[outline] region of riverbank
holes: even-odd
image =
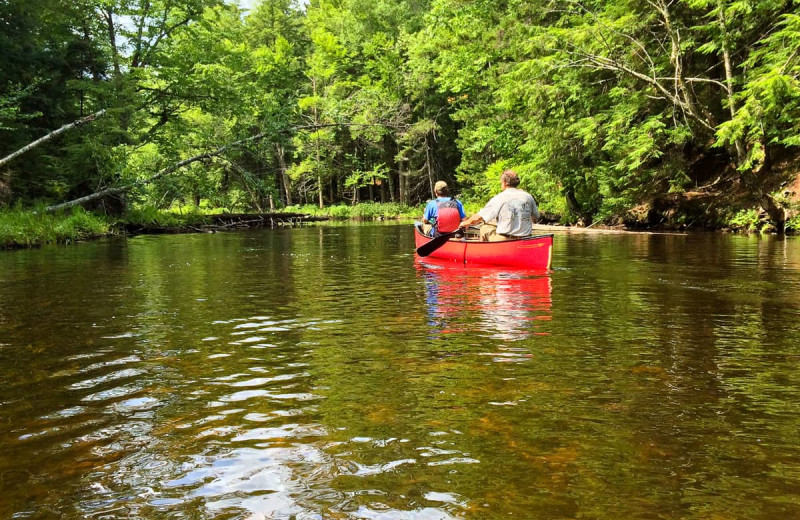
[[[237,213],[225,212],[209,213],[195,208],[169,211],[148,208],[136,209],[116,218],[90,212],[78,207],[65,212],[47,213],[42,207],[32,210],[17,208],[0,211],[0,249],[15,249],[39,247],[46,244],[70,244],[110,236],[146,234],[216,232],[258,227],[293,226],[328,220],[376,220],[410,218],[417,218],[422,212],[421,208],[393,204],[366,203],[353,206],[333,206],[321,209],[315,206],[295,206],[268,213]]]
[[[110,236],[146,234],[185,233],[231,231],[244,228],[290,226],[329,220],[373,220],[416,219],[422,214],[423,208],[390,203],[363,203],[355,205],[338,205],[321,208],[314,206],[294,206],[270,213],[240,213],[222,212],[212,213],[194,208],[168,211],[145,208],[132,210],[120,217],[111,217],[90,212],[78,207],[66,212],[48,213],[41,208],[33,210],[17,208],[0,211],[0,249],[32,248],[48,244],[70,244]],[[631,210],[629,217],[597,221],[588,225],[559,226],[559,217],[545,213],[536,228],[540,230],[557,229],[574,231],[649,232],[664,232],[708,230],[745,233],[774,233],[763,212],[753,209],[722,212],[718,209],[714,214],[714,219],[691,217],[689,212],[679,213],[676,207],[656,212],[653,206]],[[800,217],[793,213],[787,221],[786,234],[797,234],[800,229]],[[479,204],[465,203],[467,214],[472,214],[481,208]],[[687,209],[683,198],[683,211]]]
[[[107,217],[89,212],[81,208],[75,208],[66,213],[52,214],[17,208],[0,211],[0,249],[11,249],[36,247],[46,244],[68,244],[97,238],[113,234],[113,224]]]

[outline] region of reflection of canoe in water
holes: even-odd
[[[546,324],[551,320],[552,289],[549,271],[514,267],[472,264],[468,265],[447,260],[417,257],[415,264],[417,272],[424,282],[430,330],[434,335],[460,333],[476,334],[509,341],[519,340],[535,335],[549,335]],[[492,354],[500,361],[517,361],[529,358],[530,354],[511,349],[503,354]]]
[[[550,268],[552,256],[553,234],[546,234],[499,242],[483,242],[471,240],[453,238],[431,253],[428,257],[468,264],[494,265],[516,267],[531,269],[546,269]],[[433,240],[423,234],[418,226],[415,226],[415,242],[417,248]]]

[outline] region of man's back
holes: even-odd
[[[538,219],[539,214],[537,206],[532,196],[525,191],[515,188],[508,188],[492,198],[479,213],[485,222],[495,221],[497,225],[497,233],[506,236],[526,236],[531,234],[533,220]]]

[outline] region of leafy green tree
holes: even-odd
[[[26,1],[9,0],[0,7],[0,91],[0,155],[4,156],[61,126],[98,110],[86,85],[101,81],[106,59],[104,48],[94,37],[97,25],[86,2],[42,0]],[[76,146],[83,140],[82,135],[73,134],[43,146],[34,154],[28,154],[24,163],[17,161],[4,172],[12,194],[12,199],[27,199],[63,195],[71,184],[78,182],[77,176],[94,171],[94,167],[78,172],[76,166],[85,166],[85,162],[75,165],[70,162],[77,156],[64,154],[65,147]]]
[[[545,211],[571,223],[623,217],[633,208],[680,200],[681,192],[715,177],[738,177],[752,207],[762,206],[779,228],[787,215],[774,190],[782,181],[781,158],[796,156],[800,95],[797,82],[800,12],[789,0],[532,0],[264,0],[248,13],[217,0],[5,0],[0,10],[0,152],[3,156],[60,127],[104,107],[106,116],[50,141],[0,171],[0,202],[70,199],[116,186],[145,187],[128,195],[127,201],[164,207],[177,202],[259,210],[315,199],[318,205],[364,199],[415,203],[431,197],[435,180],[447,179],[455,193],[483,201],[498,189],[497,175],[504,168],[514,168]],[[700,165],[713,163],[715,175],[704,174]]]
[[[740,168],[746,171],[763,168],[768,171],[774,161],[772,155],[781,149],[800,147],[797,129],[800,124],[800,94],[798,49],[800,49],[800,14],[789,13],[782,16],[769,34],[758,43],[740,67],[746,72],[740,80],[742,88],[731,97],[731,107],[739,105],[738,110],[732,109],[732,119],[721,124],[718,131],[719,143],[725,145],[735,145],[741,151]]]
[[[335,132],[330,126],[337,122],[337,104],[336,89],[344,88],[344,84],[336,84],[337,73],[347,67],[347,52],[335,35],[321,27],[314,27],[310,33],[312,46],[307,62],[308,91],[299,100],[299,105],[307,121],[308,130],[303,130],[297,138],[298,151],[305,156],[301,159],[305,166],[295,170],[305,175],[310,174],[315,178],[318,203],[320,208],[324,207],[324,192],[326,183],[333,177],[333,161],[337,152]],[[312,25],[317,16],[323,16],[322,10],[317,10],[308,20]]]
[[[750,52],[773,40],[760,41],[764,34],[775,32],[776,15],[789,7],[786,2],[698,2],[668,3],[660,1],[618,0],[588,3],[570,0],[551,4],[518,1],[496,2],[438,0],[430,13],[431,38],[441,51],[434,61],[439,85],[458,106],[453,118],[463,122],[459,144],[464,155],[460,178],[475,184],[477,194],[491,187],[480,177],[497,159],[524,172],[523,182],[550,200],[555,188],[563,194],[566,213],[585,220],[623,213],[634,205],[683,190],[690,183],[691,164],[716,153],[712,146],[730,145],[730,163],[741,170],[746,186],[780,224],[781,212],[769,195],[764,173],[752,160],[764,146],[754,145],[736,133],[748,111],[739,116],[743,67]],[[791,45],[784,62],[794,53]],[[792,36],[784,32],[781,43]]]
[[[254,149],[250,157],[258,159],[261,170],[266,169],[275,173],[274,186],[279,187],[281,199],[289,206],[293,203],[292,188],[288,170],[290,157],[294,154],[293,145],[294,128],[301,124],[298,102],[304,91],[306,80],[304,72],[305,58],[309,50],[310,42],[305,23],[305,15],[301,5],[292,0],[272,0],[262,2],[246,19],[246,38],[250,49],[254,76],[254,92],[250,102],[253,109],[253,128],[258,128],[259,132],[270,134],[262,145]]]

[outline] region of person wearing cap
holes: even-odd
[[[422,221],[423,225],[422,229],[424,234],[428,236],[433,236],[454,231],[458,229],[460,223],[466,216],[462,203],[453,197],[449,197],[449,189],[447,183],[440,180],[435,183],[434,187],[435,199],[428,202],[425,209]]]
[[[501,193],[495,196],[476,214],[461,222],[460,227],[465,228],[479,223],[483,223],[480,229],[480,236],[482,241],[501,241],[531,235],[533,222],[539,218],[539,211],[535,200],[531,195],[517,187],[521,181],[514,170],[505,170],[501,175]]]

